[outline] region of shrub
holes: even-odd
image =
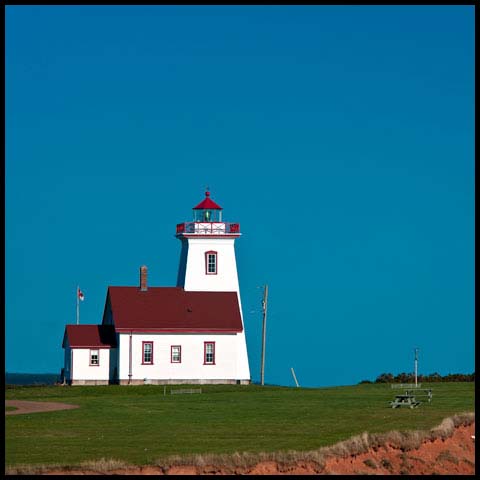
[[[382,459],[380,463],[382,467],[387,469],[387,470],[391,471],[393,470],[393,466],[389,459],[385,458],[383,459]]]
[[[394,377],[391,373],[383,373],[377,377],[375,381],[375,383],[390,383],[393,381]]]
[[[455,373],[442,376],[439,373],[435,372],[428,375],[423,375],[419,374],[417,377],[418,382],[426,382],[430,383],[435,382],[475,382],[475,372],[468,374]],[[408,373],[402,372],[395,376],[391,373],[383,373],[378,376],[374,382],[367,380],[362,380],[359,384],[368,383],[413,383],[415,378],[413,373]]]
[[[377,464],[372,460],[374,459],[365,459],[363,463],[367,466],[374,469],[377,469]]]
[[[448,461],[453,463],[456,465],[458,465],[459,461],[458,460],[450,451],[446,450],[440,452],[436,459],[438,461]]]

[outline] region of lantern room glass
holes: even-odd
[[[217,209],[194,209],[193,214],[194,222],[222,222],[222,211]]]

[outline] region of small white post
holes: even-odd
[[[415,387],[417,387],[417,383],[418,365],[418,348],[415,348],[415,358],[414,367],[415,383]]]
[[[291,367],[291,371],[297,387],[299,387],[299,385],[294,371],[293,367]]]

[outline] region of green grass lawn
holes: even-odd
[[[201,394],[169,395],[171,388],[190,388],[185,385],[178,387],[168,386],[164,397],[164,386],[147,386],[42,387],[17,387],[6,390],[6,398],[37,401],[56,401],[81,405],[79,409],[51,412],[6,416],[6,465],[27,464],[51,464],[74,465],[84,461],[112,458],[135,464],[149,464],[167,455],[197,453],[269,452],[283,450],[310,450],[329,445],[363,432],[378,433],[396,430],[429,429],[437,425],[445,418],[457,413],[474,411],[474,383],[437,383],[421,386],[433,389],[433,403],[424,403],[417,409],[391,409],[388,403],[399,390],[392,390],[389,384],[379,384],[309,389],[301,388],[224,385],[203,385]]]

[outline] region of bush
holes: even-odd
[[[416,380],[420,383],[425,382],[429,383],[438,382],[475,382],[475,371],[471,374],[462,374],[458,373],[446,375],[442,377],[439,373],[435,372],[428,375],[418,375]],[[359,384],[382,383],[414,383],[415,378],[414,374],[402,372],[395,376],[391,373],[381,373],[376,379],[374,383],[369,380],[362,380]]]
[[[373,469],[376,469],[377,467],[376,463],[371,459],[365,459],[363,463],[367,466]]]
[[[390,373],[383,373],[377,377],[375,381],[375,383],[392,383],[394,379],[393,375]]]

